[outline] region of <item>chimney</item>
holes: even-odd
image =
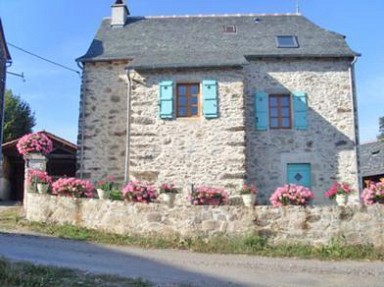
[[[114,27],[122,27],[124,26],[127,19],[128,15],[130,15],[129,11],[126,5],[124,0],[116,0],[114,5],[112,5],[112,9],[111,26]]]

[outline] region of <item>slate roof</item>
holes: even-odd
[[[360,147],[360,164],[361,174],[363,177],[367,176],[371,176],[384,174],[384,141],[371,142],[373,143],[362,144]]]
[[[352,57],[360,55],[349,48],[343,35],[328,31],[319,27],[301,15],[292,14],[288,15],[261,15],[205,16],[153,17],[129,17],[124,28],[110,27],[110,18],[104,19],[87,53],[77,60],[82,62],[121,59],[131,59],[129,67],[139,69],[153,68],[231,66],[241,66],[247,63],[247,59],[254,57]],[[276,35],[295,35],[299,43],[299,48],[277,48]],[[224,26],[235,25],[237,30],[235,34],[224,33]]]

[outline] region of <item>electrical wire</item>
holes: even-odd
[[[23,52],[35,57],[39,59],[47,62],[54,65],[58,66],[62,68],[76,73],[80,76],[81,75],[79,71],[63,65],[53,61],[40,56],[34,53],[28,51],[24,49],[12,44],[8,42],[7,43],[8,45]]]

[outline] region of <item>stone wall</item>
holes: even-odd
[[[243,95],[243,75],[239,69],[206,69],[208,70],[164,71],[132,73],[131,122],[130,165],[130,177],[136,179],[141,179],[153,182],[159,185],[164,182],[170,182],[190,193],[191,184],[223,187],[232,192],[240,187],[244,181],[245,175],[245,145]],[[207,119],[203,116],[195,118],[175,118],[171,120],[164,120],[159,117],[159,83],[165,80],[174,82],[174,95],[176,91],[176,83],[199,83],[207,79],[215,79],[218,84],[219,106],[219,117],[214,119]]]
[[[351,65],[349,60],[306,60],[284,60],[256,61],[245,68],[246,81],[245,92],[247,148],[247,174],[249,182],[255,182],[260,191],[258,200],[262,203],[266,203],[269,197],[274,190],[285,183],[286,177],[286,167],[288,163],[310,163],[312,190],[315,194],[314,204],[326,203],[327,199],[322,195],[335,180],[344,181],[349,183],[358,191],[358,180],[356,150],[356,135],[354,119],[353,94],[350,70]],[[295,91],[307,92],[309,109],[308,114],[308,129],[298,131],[293,128],[289,130],[280,130],[257,131],[255,127],[254,100],[254,94],[259,91],[263,91],[269,94],[291,94]],[[356,196],[350,200],[358,200]]]
[[[80,103],[79,130],[78,146],[83,145],[83,177],[98,180],[102,177],[109,175],[113,176],[120,180],[124,178],[125,151],[126,133],[126,122],[127,114],[126,110],[127,90],[127,78],[125,68],[128,62],[126,61],[113,62],[85,63],[83,72],[81,102]],[[81,163],[81,151],[79,151],[77,162]],[[84,133],[84,139],[82,142],[82,133]],[[80,176],[80,169],[77,174]]]
[[[384,205],[379,205],[364,207],[357,206],[344,208],[335,206],[329,207],[297,207],[275,208],[268,206],[258,206],[252,209],[241,206],[222,206],[218,207],[181,205],[169,208],[162,204],[134,204],[117,201],[108,201],[93,199],[77,199],[29,193],[27,197],[28,202],[26,212],[27,220],[61,224],[71,224],[118,234],[138,234],[144,235],[155,234],[164,235],[177,234],[183,237],[190,237],[198,234],[209,237],[216,234],[238,235],[250,233],[256,233],[262,236],[267,236],[272,243],[300,243],[314,245],[329,243],[333,239],[343,236],[349,244],[371,244],[380,248],[384,248]]]

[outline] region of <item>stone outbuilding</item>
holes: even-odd
[[[24,193],[24,181],[25,163],[23,157],[19,153],[16,146],[19,139],[18,139],[2,144],[2,150],[4,157],[3,163],[4,183],[4,188],[0,193],[0,200],[6,200],[23,201]],[[63,176],[72,177],[76,176],[76,158],[77,146],[70,142],[46,131],[43,131],[52,142],[53,144],[53,150],[47,157],[47,173],[54,178],[63,177]]]
[[[357,152],[358,142],[354,64],[359,55],[349,47],[343,35],[323,29],[300,14],[272,14],[144,17],[132,16],[124,1],[117,1],[112,7],[112,17],[104,19],[88,51],[77,60],[83,67],[79,125],[78,176],[95,180],[110,174],[121,180],[136,179],[149,181],[158,185],[164,182],[172,182],[188,193],[192,184],[223,187],[232,194],[236,194],[243,183],[256,184],[259,190],[259,203],[265,203],[276,188],[286,183],[294,183],[310,187],[316,194],[315,204],[325,202],[323,194],[335,180],[348,181],[356,190],[359,186]]]
[[[361,163],[360,166],[363,183],[367,180],[378,182],[380,178],[384,178],[384,141],[373,142],[360,145],[360,159]]]

